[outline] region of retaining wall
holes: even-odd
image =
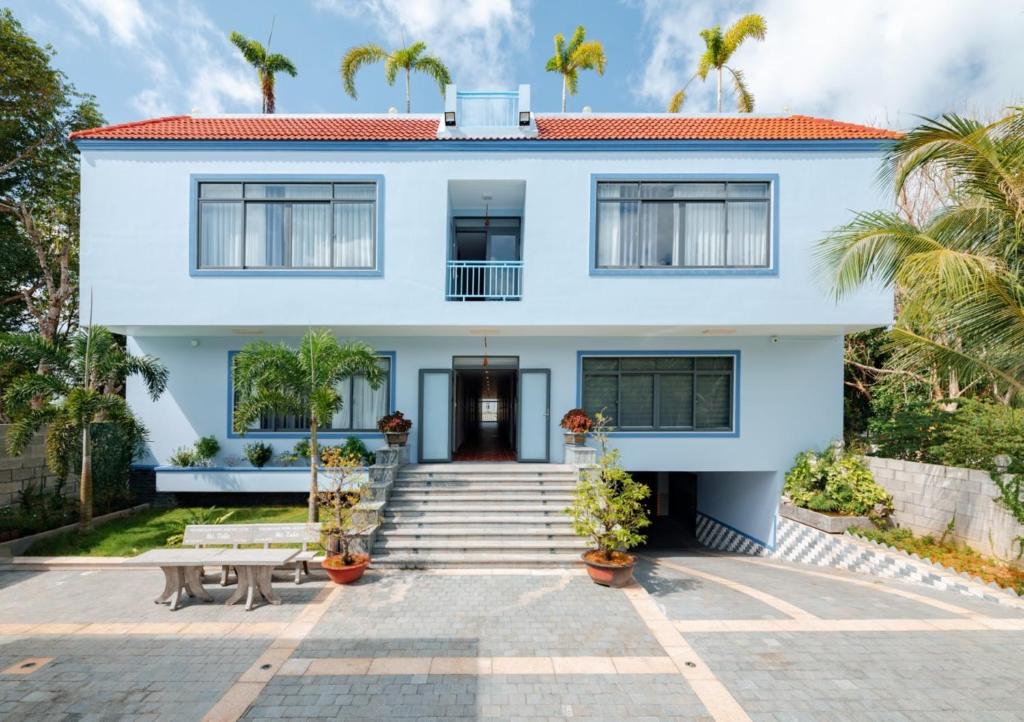
[[[45,456],[45,432],[38,432],[27,449],[17,457],[10,456],[6,450],[6,439],[10,424],[0,424],[0,507],[9,506],[18,503],[19,492],[27,486],[32,484],[36,487],[53,488],[58,478],[50,472],[46,465]],[[77,487],[72,479],[65,485],[65,495],[77,495]]]

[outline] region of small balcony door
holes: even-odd
[[[447,296],[448,300],[518,300],[521,296],[521,217],[457,217],[452,220],[452,246],[450,251]]]

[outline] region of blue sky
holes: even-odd
[[[274,20],[272,48],[291,57],[300,71],[297,78],[280,77],[277,86],[278,113],[381,112],[402,104],[403,88],[386,86],[381,66],[366,67],[358,77],[359,100],[344,95],[338,75],[339,60],[348,46],[373,41],[392,48],[405,39],[422,39],[447,62],[460,88],[506,88],[525,81],[532,85],[536,110],[558,111],[560,79],[542,69],[552,50],[552,35],[585,25],[589,37],[603,41],[608,58],[607,74],[584,73],[570,110],[589,105],[596,111],[658,111],[693,72],[702,44],[698,30],[717,23],[728,24],[746,12],[762,12],[768,23],[767,40],[742,47],[735,57],[757,99],[758,113],[803,113],[896,127],[912,125],[915,114],[931,115],[953,109],[989,115],[1024,97],[1024,6],[1011,0],[988,0],[978,3],[953,0],[763,0],[465,0],[10,0],[7,4],[36,38],[55,46],[58,62],[79,89],[95,94],[110,123],[166,114],[259,111],[259,93],[255,76],[226,39],[232,29],[264,41]],[[436,112],[442,108],[437,88],[422,77],[413,83],[413,111]],[[713,83],[691,85],[685,112],[712,111]]]

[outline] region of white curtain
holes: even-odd
[[[373,390],[365,378],[358,376],[352,379],[353,394],[352,402],[352,423],[354,429],[374,429],[379,418],[386,414],[387,390],[386,381],[377,390]]]
[[[375,218],[375,205],[367,203],[339,203],[334,206],[335,239],[334,244],[334,266],[346,268],[373,268],[375,264],[374,230]]]
[[[639,262],[640,254],[638,213],[640,205],[634,201],[625,201],[621,202],[598,202],[598,214],[597,265],[603,267],[637,266]]]
[[[341,397],[342,401],[340,410],[332,416],[330,428],[346,430],[350,428],[349,421],[349,412],[350,414],[349,404],[351,400],[349,397],[350,379],[345,379],[342,383],[337,386],[336,389]]]
[[[768,203],[764,202],[730,202],[728,206],[729,250],[727,263],[732,266],[767,266],[769,262],[767,244]]]
[[[684,265],[699,267],[720,266],[725,263],[725,237],[724,228],[725,212],[724,205],[720,203],[708,203],[690,202],[685,205],[684,220],[684,234],[685,240],[683,258]]]
[[[201,208],[201,242],[199,264],[203,267],[239,267],[241,263],[241,245],[242,211],[240,203],[202,203]]]
[[[284,267],[284,247],[285,243],[284,224],[285,205],[273,203],[249,203],[246,208],[246,230],[245,249],[246,267]]]
[[[296,204],[291,207],[292,218],[291,227],[291,266],[296,267],[328,267],[330,263],[330,207],[325,204]]]

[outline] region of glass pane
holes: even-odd
[[[291,212],[291,267],[329,267],[331,262],[330,255],[331,221],[329,204],[296,204],[290,206]]]
[[[682,183],[644,183],[641,192],[642,198],[696,199],[716,199],[725,197],[726,183],[714,183],[684,182]]]
[[[731,428],[731,375],[697,375],[696,380],[696,428]]]
[[[240,199],[242,196],[242,185],[239,183],[201,183],[199,187],[199,192],[200,198],[207,199]]]
[[[639,184],[635,183],[598,183],[598,199],[624,199],[637,198],[639,195]]]
[[[341,407],[332,417],[330,428],[338,430],[348,430],[352,428],[350,423],[351,415],[351,379],[343,379],[335,388],[341,398]]]
[[[334,185],[334,195],[335,199],[366,201],[374,201],[376,198],[376,184],[372,183],[345,183]]]
[[[378,389],[374,390],[363,376],[357,376],[352,379],[352,423],[354,429],[363,430],[371,430],[376,428],[377,420],[387,413],[387,401],[388,389],[387,382],[382,383]]]
[[[701,371],[706,370],[731,370],[733,365],[733,361],[732,357],[700,357],[696,359],[696,368]]]
[[[643,358],[630,357],[621,359],[621,369],[624,371],[653,371],[656,367],[656,360],[653,358]]]
[[[610,370],[617,370],[619,365],[619,358],[588,357],[583,359],[583,368],[585,372],[589,371]]]
[[[375,233],[375,205],[364,203],[343,203],[334,205],[334,266],[341,268],[374,268],[376,264]]]
[[[200,267],[232,267],[237,268],[241,266],[242,203],[200,203],[200,245],[198,262]]]
[[[728,233],[727,264],[731,266],[752,267],[765,267],[769,265],[768,248],[768,201],[754,201],[752,202],[729,202],[728,207]]]
[[[308,184],[286,183],[265,184],[259,183],[246,183],[245,188],[245,198],[264,199],[280,198],[293,199],[330,199],[332,195],[331,184]]]
[[[637,376],[629,375],[621,377],[621,399],[620,426],[625,427],[653,427],[654,387],[654,375]]]
[[[640,205],[636,200],[626,202],[602,202],[598,203],[597,263],[598,267],[624,267],[640,265],[640,260],[642,256],[638,221]]]
[[[693,369],[694,359],[689,357],[661,357],[656,360],[657,364],[657,369],[662,370],[688,371]]]
[[[638,252],[638,265],[649,267],[678,265],[681,245],[681,204],[671,203],[643,203],[641,207]]]
[[[722,266],[725,262],[725,204],[689,202],[685,205],[684,216],[684,247],[683,260],[685,266],[696,267]]]
[[[612,425],[618,425],[618,405],[617,401],[618,391],[618,380],[616,376],[585,375],[583,382],[583,407],[591,417],[599,411],[608,417]]]
[[[664,427],[691,427],[693,423],[693,395],[694,377],[688,374],[684,375],[672,375],[667,374],[659,376],[659,426]]]
[[[285,222],[286,211],[290,210],[288,204],[270,203],[248,203],[246,207],[245,261],[246,267],[284,267],[286,260],[286,245]]]
[[[769,187],[769,183],[728,183],[728,196],[731,198],[768,198]]]
[[[453,368],[483,368],[485,357],[487,362],[487,368],[496,369],[511,369],[518,368],[518,357],[514,356],[455,356],[453,359]]]

